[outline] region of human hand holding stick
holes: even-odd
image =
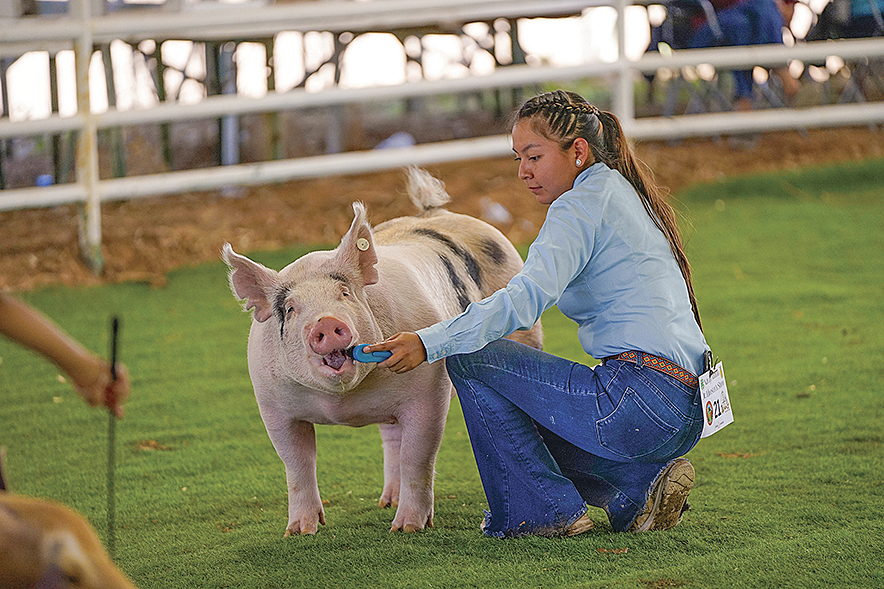
[[[129,395],[129,378],[125,365],[114,363],[113,367],[106,361],[86,348],[37,309],[9,294],[0,293],[0,333],[51,361],[63,372],[83,400],[91,406],[106,405],[118,417],[122,417],[124,404]]]
[[[426,361],[427,357],[423,342],[417,334],[412,332],[401,332],[381,342],[368,346],[363,350],[367,353],[382,351],[388,351],[392,353],[390,357],[378,365],[386,368],[397,374],[402,374],[415,368]]]

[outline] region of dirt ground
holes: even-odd
[[[235,197],[206,193],[141,199],[102,206],[104,273],[96,277],[80,259],[78,244],[78,209],[74,206],[0,213],[0,289],[22,291],[53,284],[84,285],[126,281],[144,281],[161,288],[171,269],[218,259],[222,244],[227,240],[240,252],[273,249],[297,243],[337,243],[352,219],[351,203],[357,199],[366,203],[372,223],[415,212],[405,194],[401,170],[373,174],[333,177],[248,188],[237,192]],[[756,171],[772,171],[884,156],[884,132],[862,127],[774,133],[758,136],[752,145],[737,145],[725,139],[695,139],[672,144],[649,142],[637,146],[638,155],[654,170],[660,183],[674,193],[689,184]],[[453,198],[449,209],[481,217],[490,202],[504,206],[513,219],[495,223],[515,244],[531,241],[542,222],[545,209],[537,205],[516,176],[516,164],[508,158],[428,166],[429,170],[442,179]]]

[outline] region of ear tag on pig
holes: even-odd
[[[369,249],[370,245],[369,241],[365,238],[358,238],[356,241],[356,247],[361,251],[366,251]]]
[[[388,351],[377,351],[369,353],[364,352],[364,348],[369,344],[361,344],[354,347],[352,351],[353,358],[358,361],[363,363],[376,362],[381,362],[392,356],[392,352]]]

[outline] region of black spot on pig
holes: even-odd
[[[482,280],[480,267],[474,256],[467,250],[461,247],[448,237],[431,229],[420,228],[413,231],[417,234],[426,236],[438,241],[447,247],[463,261],[471,278],[480,291],[482,290]]]
[[[448,272],[449,278],[456,293],[461,310],[465,310],[471,301],[468,295],[466,286],[458,274],[451,261],[445,255],[439,255],[440,259]]]
[[[290,291],[290,287],[286,285],[278,289],[275,294],[274,311],[280,325],[280,334],[281,340],[284,336],[284,329],[286,313],[286,301]]]
[[[501,266],[505,263],[507,258],[505,253],[498,242],[487,238],[482,240],[482,242],[480,246],[483,254],[488,258],[496,265]]]

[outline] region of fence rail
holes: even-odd
[[[759,46],[678,51],[669,55],[647,54],[633,62],[621,55],[617,61],[566,67],[516,65],[498,68],[491,75],[406,83],[398,86],[347,89],[336,87],[316,93],[298,89],[252,98],[235,95],[211,96],[192,106],[166,102],[149,109],[92,113],[89,107],[88,60],[96,43],[131,38],[241,39],[293,30],[390,30],[446,20],[463,23],[498,18],[573,14],[594,6],[614,6],[621,17],[629,3],[625,0],[551,0],[544,2],[513,0],[375,0],[371,2],[338,1],[239,9],[200,10],[146,15],[92,15],[91,0],[71,0],[72,16],[47,22],[42,19],[0,19],[0,54],[52,46],[74,47],[77,66],[78,115],[26,121],[0,120],[0,138],[77,132],[76,183],[0,191],[0,210],[84,203],[86,256],[97,271],[101,268],[100,202],[241,185],[279,182],[299,178],[370,171],[412,164],[421,165],[462,159],[499,156],[510,152],[507,138],[500,136],[421,145],[392,150],[345,153],[105,180],[98,178],[97,133],[99,129],[325,106],[391,101],[418,97],[520,87],[587,78],[613,79],[613,107],[631,138],[662,139],[741,132],[884,123],[884,103],[850,103],[799,109],[783,108],[750,112],[634,118],[633,82],[640,74],[701,64],[727,69],[743,66],[776,66],[796,60],[818,64],[835,55],[845,60],[884,59],[884,38],[816,42],[792,46]],[[624,47],[624,18],[618,18],[619,47]]]

